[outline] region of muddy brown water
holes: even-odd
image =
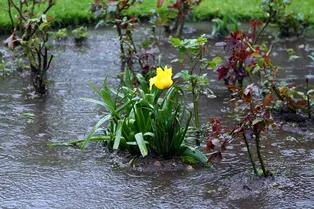
[[[68,141],[84,137],[100,117],[101,108],[81,100],[81,97],[97,98],[87,83],[89,81],[101,88],[103,80],[107,75],[110,84],[117,86],[119,82],[115,75],[120,72],[119,55],[119,47],[114,31],[109,29],[103,31],[89,31],[92,37],[83,46],[77,47],[70,41],[56,47],[54,61],[48,76],[51,81],[48,95],[43,98],[31,98],[27,92],[29,83],[25,74],[14,73],[8,78],[0,81],[0,208],[314,208],[314,140],[290,132],[278,131],[263,138],[263,151],[267,166],[275,173],[275,180],[255,180],[261,184],[255,188],[244,178],[250,166],[242,141],[237,141],[229,146],[221,163],[217,163],[211,168],[205,168],[190,172],[186,171],[148,174],[130,171],[113,169],[110,161],[103,156],[101,146],[91,144],[84,152],[71,147],[48,147],[49,142]],[[292,40],[279,40],[274,42],[274,63],[282,68],[280,79],[289,82],[302,83],[307,76],[313,85],[314,63],[305,56],[314,53],[314,35],[308,34],[303,38]],[[217,95],[216,99],[209,99],[204,96],[200,97],[200,110],[203,122],[214,116],[226,117],[227,106],[222,105],[223,100],[228,93],[220,82],[216,80],[216,73],[209,72],[210,86]],[[203,33],[210,33],[210,27],[202,23],[191,26],[198,29],[187,36],[194,37]],[[163,60],[175,57],[175,51],[168,46],[161,46]],[[210,56],[224,56],[221,49],[214,46],[215,40],[210,40]],[[289,62],[287,48],[293,48],[300,58]],[[27,117],[22,113],[33,113],[35,117]],[[176,65],[172,66],[178,69],[183,67]],[[295,140],[285,140],[292,136]],[[265,35],[265,39],[274,39]]]

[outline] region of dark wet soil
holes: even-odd
[[[307,139],[313,139],[314,141],[314,119],[297,113],[285,111],[275,111],[273,115],[278,124],[280,124],[280,128],[285,131],[301,135],[302,136]]]
[[[280,185],[279,181],[280,180],[272,177],[264,178],[266,177],[261,177],[253,176],[247,172],[243,172],[245,173],[240,173],[234,176],[222,183],[224,192],[227,193],[228,200],[239,200],[243,199],[256,198],[256,197],[261,195],[265,196],[270,194],[274,195],[273,194],[278,192],[280,193],[281,192],[277,190],[277,186]]]
[[[200,163],[189,163],[183,162],[182,158],[177,156],[170,159],[164,159],[160,157],[156,156],[149,156],[143,157],[131,154],[127,152],[123,151],[118,151],[120,152],[109,153],[109,157],[112,164],[113,169],[116,169],[130,171],[135,171],[143,173],[162,173],[186,171],[191,172],[206,167]]]

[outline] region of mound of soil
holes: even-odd
[[[156,173],[154,172],[163,173],[167,172],[188,171],[193,171],[204,166],[200,163],[196,164],[192,164],[186,163],[182,161],[181,157],[175,157],[172,159],[166,160],[159,157],[151,156],[146,156],[145,158],[133,155],[123,151],[118,152],[109,154],[112,164],[114,169],[123,169],[137,171],[145,173]]]

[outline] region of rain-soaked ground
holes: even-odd
[[[101,108],[79,99],[83,97],[97,98],[86,82],[90,81],[100,88],[106,75],[111,85],[119,85],[115,75],[120,72],[119,56],[118,52],[119,48],[115,32],[110,29],[103,31],[89,31],[92,37],[83,46],[77,47],[70,41],[56,47],[56,57],[49,72],[49,94],[43,98],[33,98],[29,96],[27,75],[16,73],[0,81],[0,208],[251,208],[314,208],[314,140],[290,132],[278,131],[263,139],[263,151],[267,165],[273,172],[276,178],[268,180],[251,180],[246,174],[250,166],[243,144],[239,140],[229,146],[221,163],[217,163],[211,168],[202,168],[191,172],[185,171],[147,174],[139,172],[113,169],[110,160],[101,154],[101,146],[93,145],[83,151],[70,147],[48,147],[49,142],[68,141],[84,137],[100,117]],[[281,79],[290,82],[303,83],[306,77],[310,78],[310,83],[314,84],[313,73],[314,65],[307,56],[314,53],[314,39],[308,33],[305,38],[275,41],[273,51],[273,62],[281,68]],[[200,98],[202,121],[214,116],[224,116],[226,110],[221,103],[228,94],[221,82],[216,81],[216,73],[210,72],[210,86],[217,95],[217,99]],[[163,64],[167,64],[166,59],[175,57],[175,51],[168,46],[161,46]],[[210,33],[210,27],[206,24],[192,24],[198,30],[188,36],[196,38],[198,34]],[[223,54],[221,49],[214,46],[215,40],[210,40],[209,53],[212,57]],[[289,62],[288,48],[293,48],[300,58]],[[24,113],[33,113],[33,118]],[[265,35],[264,39],[274,39]],[[182,67],[174,65],[177,69]]]

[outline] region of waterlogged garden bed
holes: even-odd
[[[126,160],[103,151],[101,144],[91,144],[83,151],[73,147],[51,147],[46,144],[84,138],[103,114],[103,109],[80,99],[82,97],[98,98],[87,84],[88,80],[100,89],[105,77],[108,76],[108,83],[113,86],[120,85],[116,75],[120,73],[119,45],[114,30],[108,29],[104,31],[89,31],[92,37],[80,47],[76,47],[70,40],[56,47],[54,52],[56,56],[48,76],[51,81],[48,94],[41,98],[33,98],[27,87],[27,74],[13,73],[7,78],[0,81],[0,164],[2,165],[0,173],[1,182],[0,201],[3,208],[161,208],[172,207],[193,208],[311,208],[314,203],[314,153],[313,130],[310,126],[306,137],[295,133],[293,121],[288,131],[278,130],[263,139],[265,162],[273,173],[273,178],[261,179],[252,178],[251,167],[244,144],[239,140],[229,145],[221,163],[213,163],[212,167],[203,167],[182,165],[182,169],[162,170],[158,172],[147,172],[139,167],[151,165],[151,168],[179,163],[171,161],[165,162],[157,160],[133,162],[134,169],[127,169],[120,163]],[[273,63],[281,67],[280,80],[302,84],[307,77],[313,85],[314,63],[306,56],[314,53],[314,40],[309,33],[305,38],[273,41]],[[223,101],[229,94],[215,72],[209,72],[210,86],[217,96],[214,100],[202,95],[199,101],[201,117],[203,123],[212,117],[220,116],[225,121],[231,121],[228,112],[230,107]],[[176,57],[176,50],[164,43],[160,46],[164,66]],[[210,27],[206,24],[192,24],[198,30],[187,36],[195,38],[204,33],[210,33]],[[224,56],[221,47],[215,47],[216,40],[210,40],[209,56]],[[293,48],[299,58],[290,60],[287,49]],[[177,72],[184,67],[178,64],[172,64],[173,70]],[[272,40],[273,36],[269,34],[263,39]],[[141,35],[137,32],[136,40],[141,40]]]

